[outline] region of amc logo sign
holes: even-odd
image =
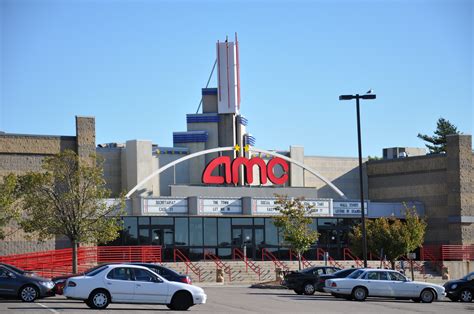
[[[250,159],[242,157],[238,157],[231,162],[230,156],[222,156],[212,160],[206,167],[203,173],[202,182],[206,184],[223,184],[224,182],[228,184],[232,183],[237,185],[239,177],[239,167],[243,165],[246,175],[246,183],[251,184],[253,183],[253,172],[254,166],[258,166],[259,170],[261,184],[266,184],[269,179],[274,185],[281,185],[288,181],[288,174],[289,166],[282,158],[274,157],[266,164],[264,160],[258,157],[254,157]],[[215,176],[211,173],[220,166],[223,166],[225,170],[225,176]],[[275,175],[274,170],[277,165],[281,166],[283,170],[283,174],[279,177]]]

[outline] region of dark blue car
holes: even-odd
[[[0,266],[0,296],[8,298],[17,298],[25,302],[32,302],[39,298],[55,295],[54,294],[53,290],[54,284],[51,280],[36,276],[34,273],[28,272],[7,264],[2,263]]]

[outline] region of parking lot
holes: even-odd
[[[225,287],[204,287],[209,299],[207,304],[193,307],[188,311],[203,313],[334,313],[386,313],[405,313],[409,312],[430,313],[474,313],[474,303],[437,302],[430,304],[418,304],[411,301],[369,298],[364,302],[347,301],[335,298],[327,294],[317,293],[313,296],[299,296],[288,290],[270,289],[253,289],[246,287],[223,286]],[[82,301],[68,300],[60,296],[40,300],[34,303],[25,303],[14,300],[0,300],[0,313],[82,313],[105,312],[91,310]],[[104,311],[108,313],[149,313],[153,311],[157,311],[165,313],[170,312],[166,306],[154,305],[112,304]]]

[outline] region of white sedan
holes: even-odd
[[[66,281],[64,289],[64,294],[67,298],[83,300],[90,308],[99,309],[104,309],[111,303],[133,303],[164,304],[173,310],[186,310],[190,307],[196,304],[205,304],[207,297],[202,288],[182,283],[168,281],[146,267],[126,264],[116,264],[114,265],[107,265],[83,276],[71,277]]]
[[[442,300],[445,295],[445,288],[439,285],[423,282],[410,281],[400,273],[394,270],[378,269],[360,269],[345,278],[330,279],[326,280],[324,290],[337,297],[343,297],[347,299],[354,299],[358,301],[364,301],[368,296],[400,298],[407,299],[411,299],[416,302],[430,303],[435,300]]]

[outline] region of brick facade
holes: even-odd
[[[473,166],[472,139],[471,135],[454,135],[448,137],[447,154],[430,155],[389,160],[371,161],[367,163],[367,168],[369,191],[369,200],[374,201],[420,201],[424,203],[428,227],[426,238],[426,243],[460,244],[474,244],[473,179]]]
[[[56,154],[64,150],[69,149],[76,151],[81,157],[88,157],[91,153],[95,153],[95,119],[90,117],[76,117],[76,136],[60,136],[38,135],[12,134],[4,133],[0,134],[0,180],[5,176],[10,173],[21,175],[29,171],[42,171],[42,160],[46,157]],[[65,246],[64,240],[51,240],[43,242],[39,242],[34,239],[28,239],[26,234],[14,224],[12,224],[6,227],[7,238],[0,242],[0,255],[17,254],[28,252],[40,251],[61,248]]]

